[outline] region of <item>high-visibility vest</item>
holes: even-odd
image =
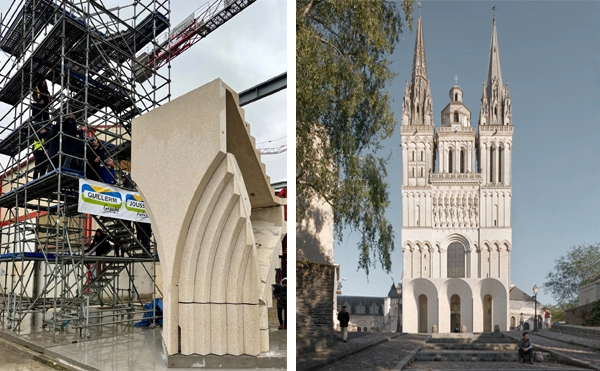
[[[42,138],[41,141],[34,141],[33,148],[34,151],[41,150],[43,149],[43,145],[45,141],[46,140]]]

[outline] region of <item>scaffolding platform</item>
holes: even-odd
[[[58,182],[60,177],[60,184],[62,189],[69,188],[78,188],[79,180],[84,175],[81,171],[65,168],[59,168],[48,173],[0,196],[0,207],[5,208],[15,207],[17,205],[24,205],[26,199],[42,198],[46,198],[50,200],[58,201],[60,196],[57,191]]]
[[[45,124],[28,119],[27,121],[9,133],[5,138],[0,140],[0,154],[3,154],[12,157],[23,151],[28,145],[32,145],[35,139],[35,132],[44,126]]]
[[[90,75],[86,75],[86,68],[73,62],[63,68],[66,75],[62,76],[61,56],[62,34],[65,33],[66,54],[70,54],[76,60],[85,58],[85,52],[81,44],[85,41],[86,31],[82,24],[67,17],[63,22],[57,22],[47,36],[28,59],[0,91],[0,101],[12,105],[17,104],[29,94],[29,86],[23,87],[22,82],[31,80],[32,87],[45,78],[60,86],[62,79],[68,79],[69,89],[75,96],[72,104],[75,108],[71,111],[79,111],[75,116],[80,116],[86,102],[88,106],[86,114],[91,115],[105,107],[109,107],[118,113],[124,111],[135,103],[108,75],[98,75],[95,79]],[[101,55],[99,50],[91,49],[88,58],[93,59]],[[95,72],[104,68],[106,63],[96,63],[90,71]],[[87,102],[80,92],[87,91]]]
[[[65,54],[69,53],[80,43],[85,40],[86,32],[82,25],[71,20],[67,19],[63,30],[62,23],[56,23],[50,32],[31,55],[0,91],[0,101],[12,105],[19,103],[24,97],[29,94],[29,81],[31,81],[31,86],[34,86],[47,76],[50,71],[58,66],[58,71],[60,71],[61,53],[63,42],[62,38],[64,30],[65,43]],[[60,72],[53,80],[60,80]],[[24,80],[27,85],[26,89],[23,85]]]
[[[61,254],[42,252],[18,252],[16,253],[12,253],[0,254],[0,262],[13,261],[45,261],[51,264],[75,264],[74,261],[89,264],[101,261],[109,263],[125,263],[125,264],[141,262],[153,262],[154,258],[141,258],[123,257],[82,255],[70,254]]]
[[[20,57],[24,51],[45,27],[50,20],[51,24],[55,14],[60,8],[50,0],[27,0],[24,6],[16,15],[4,35],[0,40],[0,49],[14,56]],[[26,32],[22,32],[25,28]],[[22,44],[22,48],[18,47]]]
[[[136,53],[151,42],[157,36],[167,29],[170,24],[169,19],[159,12],[154,11],[137,24],[135,28],[130,28],[125,31],[112,35],[107,36],[105,39],[106,42],[111,43],[121,50],[128,54],[128,57],[120,53],[115,53],[114,50],[107,50],[107,54],[113,59],[121,63],[128,59],[133,59]],[[106,49],[106,47],[99,45],[99,47]]]

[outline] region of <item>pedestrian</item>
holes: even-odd
[[[280,325],[278,329],[281,330],[287,330],[287,278],[283,278],[280,284],[276,284],[273,291],[274,295],[277,299],[277,308],[278,318]]]
[[[524,330],[524,326],[525,318],[523,313],[521,313],[520,316],[520,329],[521,331]]]
[[[347,342],[348,332],[348,324],[350,320],[350,318],[349,314],[346,310],[346,306],[342,306],[342,309],[338,314],[337,318],[340,323],[341,330],[342,332],[342,336],[343,342]]]
[[[544,309],[544,314],[546,327],[549,328],[550,326],[550,321],[551,313],[548,309]]]
[[[518,347],[519,357],[520,358],[519,362],[523,364],[524,358],[526,354],[529,358],[530,363],[532,364],[534,363],[533,356],[533,345],[530,339],[529,340],[528,332],[524,332],[523,334],[523,338],[519,341]]]

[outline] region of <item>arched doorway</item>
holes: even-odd
[[[427,296],[425,295],[420,295],[419,298],[419,305],[418,332],[421,333],[427,333],[428,331],[428,325],[427,321],[428,311],[428,303]]]
[[[492,332],[492,296],[488,294],[484,296],[483,301],[483,307],[484,311],[483,316],[483,322],[484,320],[483,326],[484,332]]]
[[[450,323],[451,325],[450,330],[453,332],[460,332],[461,327],[460,308],[461,304],[459,295],[455,294],[451,296],[450,305]]]
[[[512,316],[510,321],[510,325],[511,329],[515,329],[516,327],[516,318],[513,316]]]

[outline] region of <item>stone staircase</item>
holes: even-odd
[[[468,334],[457,333],[445,334],[433,334],[416,354],[413,362],[407,369],[422,370],[484,370],[488,369],[502,370],[506,369],[517,370],[524,369],[583,370],[575,367],[559,364],[553,359],[551,354],[543,352],[544,362],[530,365],[527,359],[524,364],[519,364],[517,343],[512,339],[498,332],[492,333]]]
[[[444,361],[453,362],[500,361],[512,361],[516,362],[518,358],[517,344],[511,339],[505,337],[500,333],[464,334],[450,333],[452,334],[434,334],[424,346],[422,350],[417,353],[416,361]]]

